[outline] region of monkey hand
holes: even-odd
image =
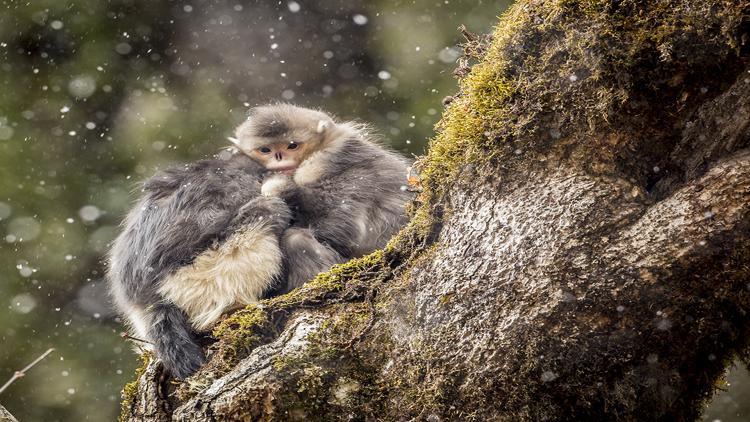
[[[292,217],[292,213],[285,201],[278,197],[261,197],[257,199],[265,200],[267,206],[269,211],[268,214],[271,221],[271,227],[277,234],[281,234],[284,230],[288,228],[291,223]]]
[[[282,196],[282,193],[292,188],[293,182],[291,178],[287,175],[279,173],[276,173],[265,179],[261,187],[261,191],[262,195],[267,197],[271,196],[276,197]]]
[[[291,219],[291,211],[285,202],[281,199],[277,197],[269,197],[259,196],[249,201],[240,208],[237,214],[228,225],[227,232],[232,233],[244,226],[262,221],[269,225],[276,232],[280,233],[289,226]]]

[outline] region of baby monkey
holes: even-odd
[[[405,159],[372,141],[364,126],[349,122],[337,123],[328,115],[320,111],[284,104],[253,107],[247,120],[236,129],[236,139],[231,139],[240,150],[263,166],[267,171],[261,190],[262,195],[282,198],[292,210],[293,224],[282,234],[281,245],[287,282],[280,292],[288,291],[299,286],[333,265],[384,247],[386,243],[407,221],[405,205],[412,195],[406,190],[407,164]]]

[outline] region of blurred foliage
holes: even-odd
[[[102,277],[106,252],[121,218],[133,200],[138,181],[171,164],[208,157],[221,149],[250,106],[280,100],[326,109],[343,118],[371,122],[386,143],[405,154],[421,154],[441,112],[441,99],[456,90],[452,74],[459,53],[457,25],[464,24],[474,32],[487,32],[511,0],[316,1],[256,1],[40,0],[28,1],[0,0],[0,303],[0,382],[51,346],[58,350],[0,396],[0,402],[22,421],[107,421],[117,417],[120,388],[130,379],[137,360],[129,345],[118,336],[123,327],[111,311]]]

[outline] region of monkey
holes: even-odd
[[[267,173],[260,190],[264,196],[282,198],[292,211],[292,224],[282,235],[281,244],[286,282],[280,292],[286,292],[303,284],[331,266],[382,248],[387,242],[407,221],[405,207],[412,194],[406,190],[408,166],[406,158],[375,143],[364,125],[351,122],[335,122],[332,117],[320,111],[282,103],[256,107],[250,110],[248,119],[237,127],[234,138],[230,138],[241,151],[264,167]]]
[[[406,222],[404,207],[409,195],[404,188],[407,160],[373,142],[364,127],[350,122],[337,123],[323,112],[287,105],[273,105],[252,109],[249,120],[236,130],[243,153],[231,156],[228,160],[204,160],[167,170],[145,182],[142,196],[124,221],[122,231],[113,244],[107,275],[114,302],[139,337],[151,343],[166,368],[177,378],[184,378],[195,372],[206,360],[199,339],[225,312],[271,295],[283,293],[301,285],[330,266],[378,249]]]
[[[175,377],[183,379],[194,373],[206,361],[200,342],[201,334],[211,328],[224,313],[257,301],[271,291],[282,275],[281,236],[291,221],[291,210],[281,198],[261,195],[261,184],[264,168],[243,154],[236,153],[227,159],[207,159],[169,169],[145,181],[140,198],[124,220],[122,230],[111,247],[107,276],[113,301],[120,313],[126,317],[135,335],[149,343],[168,371]]]

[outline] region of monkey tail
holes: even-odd
[[[185,313],[174,305],[170,303],[159,303],[152,308],[152,322],[149,332],[151,339],[153,339],[157,355],[162,361],[165,367],[174,377],[183,379],[195,373],[205,361],[205,356],[201,347],[196,340],[196,334],[192,329]]]

